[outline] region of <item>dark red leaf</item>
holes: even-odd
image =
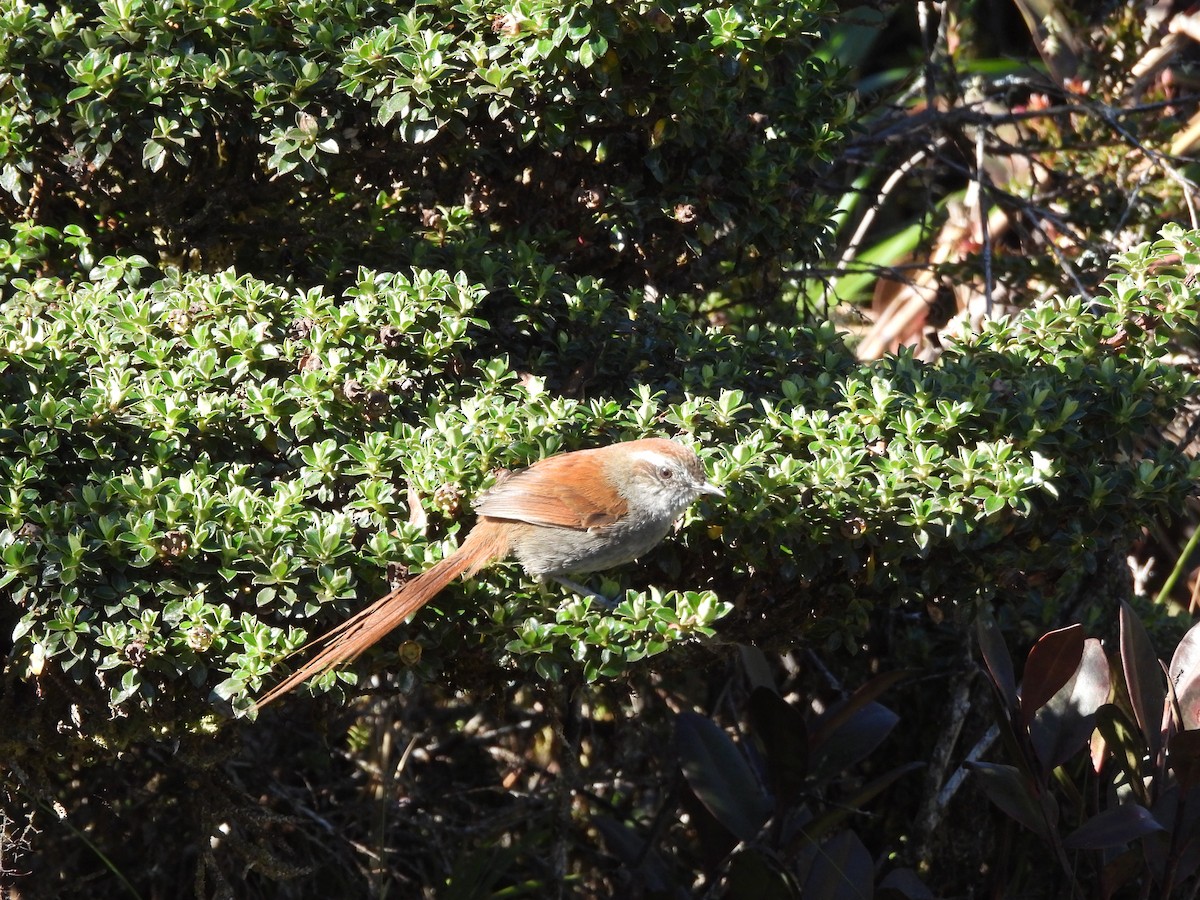
[[[980,786],[989,799],[1000,809],[1027,829],[1046,840],[1050,838],[1050,823],[1047,818],[1052,806],[1044,806],[1031,782],[1014,767],[1006,765],[986,762],[968,762],[964,765],[978,776]],[[1050,819],[1056,818],[1056,813]]]
[[[1081,625],[1074,625],[1044,634],[1030,650],[1025,667],[1020,696],[1021,720],[1027,726],[1032,722],[1034,714],[1063,688],[1075,674],[1083,654],[1084,644],[1084,632]]]
[[[1018,698],[1012,661],[1003,637],[991,614],[981,613],[977,619],[977,637],[982,655],[992,681],[1009,710],[1016,710],[1018,706]]]
[[[706,717],[692,713],[682,713],[677,717],[676,736],[682,771],[693,792],[718,821],[740,840],[749,841],[755,838],[770,815],[771,805],[745,758],[734,743],[722,729]]]
[[[807,727],[802,714],[771,689],[756,686],[749,699],[748,710],[753,737],[766,762],[768,784],[777,801],[790,805],[796,803],[800,796],[808,770],[809,745]]]
[[[1122,665],[1135,718],[1146,739],[1151,759],[1156,759],[1161,748],[1161,735],[1166,694],[1161,667],[1144,627],[1128,603],[1122,601],[1120,613],[1120,642]]]
[[[1032,742],[1044,771],[1048,773],[1086,747],[1095,726],[1095,713],[1109,698],[1111,691],[1111,672],[1100,641],[1089,638],[1085,643],[1077,670],[1062,688],[1038,711],[1030,730]]]
[[[879,674],[872,678],[861,686],[846,700],[836,705],[826,714],[819,719],[812,731],[810,742],[811,747],[815,748],[825,742],[833,732],[839,729],[882,694],[896,684],[912,675],[912,670],[898,670]]]
[[[864,900],[873,896],[874,880],[874,868],[872,858],[857,836],[852,831],[842,831],[823,843],[814,856],[801,892],[803,900]]]
[[[871,703],[861,708],[820,744],[813,740],[810,755],[810,770],[818,778],[831,776],[845,771],[871,753],[891,732],[900,719],[898,715],[880,704]]]
[[[1193,730],[1200,729],[1200,677],[1193,677],[1175,685],[1176,697],[1180,712],[1180,719],[1179,728],[1186,730]]]
[[[1184,792],[1200,784],[1200,730],[1174,732],[1168,740],[1168,761]]]
[[[1075,850],[1096,850],[1120,847],[1153,832],[1166,830],[1147,809],[1135,803],[1128,803],[1102,812],[1091,818],[1063,840],[1065,848]]]
[[[1168,676],[1175,689],[1182,717],[1181,728],[1188,730],[1200,728],[1200,623],[1190,629],[1177,647],[1168,670]]]

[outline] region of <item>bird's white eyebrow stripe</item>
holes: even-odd
[[[656,467],[663,466],[674,467],[674,462],[673,458],[659,452],[650,450],[640,450],[634,452],[632,455],[635,460],[640,460],[645,461]]]

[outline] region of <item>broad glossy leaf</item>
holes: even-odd
[[[1200,785],[1200,730],[1173,732],[1168,741],[1168,763],[1185,791]]]
[[[1120,708],[1112,704],[1104,704],[1097,710],[1096,727],[1104,739],[1108,750],[1114,762],[1125,775],[1125,779],[1143,803],[1147,802],[1146,792],[1141,773],[1141,760],[1148,752],[1145,739],[1135,725]]]
[[[809,745],[807,727],[802,714],[772,690],[759,686],[751,693],[748,710],[753,736],[766,762],[769,786],[777,801],[789,805],[794,804],[800,797],[808,770]]]
[[[740,840],[749,841],[755,838],[770,815],[771,805],[745,758],[731,739],[720,727],[704,716],[685,712],[677,717],[676,736],[682,770],[693,792],[718,821]]]
[[[1144,627],[1128,603],[1122,601],[1120,613],[1120,641],[1122,665],[1135,718],[1147,741],[1151,757],[1156,758],[1161,745],[1161,731],[1166,693],[1163,681],[1162,668],[1154,651]]]
[[[1046,813],[1033,785],[1014,767],[1002,764],[983,762],[968,762],[964,765],[978,776],[980,786],[989,799],[1000,809],[1023,826],[1044,839],[1049,839],[1049,825]]]
[[[1012,661],[1003,637],[990,612],[986,611],[977,618],[977,638],[984,661],[992,681],[1009,709],[1016,710],[1019,703]]]
[[[852,831],[843,831],[821,844],[814,855],[805,879],[801,895],[806,900],[868,900],[873,897],[874,883],[874,871],[873,860],[859,838]]]
[[[1172,658],[1169,668],[1170,677],[1176,684],[1189,673],[1195,674],[1200,673],[1200,622],[1191,627],[1178,644]]]
[[[827,740],[830,734],[839,729],[874,700],[896,684],[913,675],[912,670],[897,670],[880,674],[875,676],[861,686],[846,700],[832,707],[830,711],[819,719],[812,731],[811,742],[812,747],[816,748]]]
[[[899,716],[880,704],[872,702],[859,710],[819,744],[814,740],[810,755],[810,771],[819,778],[843,772],[866,757],[877,748],[899,722]]]
[[[1109,698],[1111,691],[1111,672],[1100,641],[1089,638],[1084,644],[1077,670],[1060,689],[1037,713],[1030,729],[1031,740],[1044,770],[1049,772],[1085,748],[1094,729],[1096,712]]]
[[[1033,720],[1034,714],[1063,688],[1074,676],[1082,658],[1084,647],[1084,632],[1081,625],[1072,625],[1046,634],[1035,643],[1028,654],[1021,686],[1020,703],[1022,721],[1027,727]]]
[[[1064,843],[1067,849],[1099,850],[1120,847],[1153,832],[1166,830],[1148,810],[1137,803],[1128,803],[1102,812],[1094,816],[1065,838]]]
[[[1182,727],[1187,730],[1200,728],[1200,623],[1190,629],[1177,647],[1168,669],[1168,676],[1175,689],[1182,717]]]

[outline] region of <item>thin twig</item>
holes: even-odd
[[[993,316],[993,291],[992,250],[989,231],[988,196],[984,182],[985,174],[984,129],[976,128],[976,162],[975,185],[977,194],[976,207],[980,228],[980,238],[983,256],[985,307],[986,318],[990,320]]]
[[[920,149],[896,168],[881,188],[872,206],[866,210],[855,232],[838,262],[835,271],[840,272],[846,271],[864,239],[867,232],[889,196],[906,174],[931,154],[944,146],[948,139],[944,137],[938,137],[931,146]],[[835,274],[830,280],[827,291],[834,295],[840,276]]]

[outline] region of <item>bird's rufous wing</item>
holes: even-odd
[[[603,470],[591,451],[579,452],[548,458],[510,476],[481,495],[475,503],[475,509],[479,514],[493,518],[519,521],[537,525],[585,530],[612,524],[625,514],[627,507],[625,500],[602,479]]]

